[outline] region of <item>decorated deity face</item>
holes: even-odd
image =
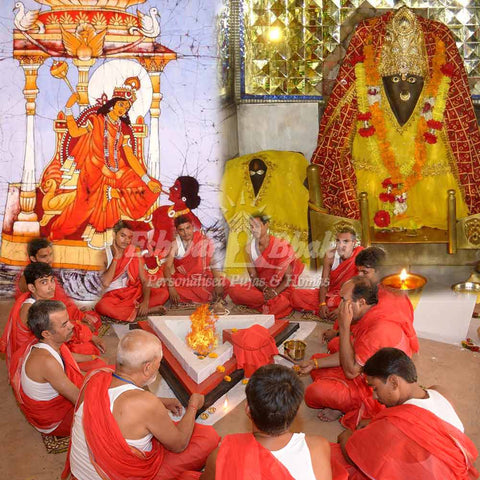
[[[119,100],[113,105],[112,110],[117,116],[121,117],[125,115],[129,110],[131,105],[129,101],[127,100]]]
[[[258,158],[255,158],[249,162],[249,173],[251,182],[254,190],[255,196],[257,196],[260,189],[263,183],[267,171],[267,167],[264,161]]]
[[[181,185],[179,181],[180,180],[176,180],[174,184],[169,190],[169,197],[168,197],[171,202],[176,203],[181,199],[182,194],[181,189]]]
[[[411,74],[402,75],[398,74],[382,77],[385,92],[393,112],[399,124],[402,126],[406,123],[412,114],[423,88],[424,82],[424,78],[420,76]]]

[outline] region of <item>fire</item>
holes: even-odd
[[[403,269],[402,270],[400,274],[400,279],[403,284],[406,280],[408,276],[406,269],[405,268]]]
[[[218,337],[215,328],[215,323],[218,319],[218,317],[210,312],[208,303],[200,306],[190,317],[191,323],[191,327],[190,331],[186,337],[186,341],[187,345],[200,355],[208,355],[218,345]]]

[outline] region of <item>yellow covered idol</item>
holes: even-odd
[[[480,212],[480,138],[462,62],[449,29],[440,23],[418,17],[405,6],[396,11],[361,23],[352,39],[320,126],[319,142],[311,162],[319,163],[325,205],[333,215],[359,218],[357,197],[360,192],[368,192],[371,223],[378,228],[393,227],[416,228],[426,226],[445,229],[447,222],[447,190],[454,189],[457,194],[457,218]]]
[[[222,210],[229,227],[229,231],[225,262],[225,271],[229,276],[245,274],[247,261],[245,249],[250,237],[249,216],[255,213],[267,214],[270,218],[269,227],[272,235],[283,238],[292,245],[298,257],[306,264],[309,258],[308,245],[308,191],[305,185],[306,173],[308,162],[302,154],[294,152],[276,151],[264,151],[228,160],[226,164],[222,183],[221,200]]]

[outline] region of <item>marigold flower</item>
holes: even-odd
[[[246,385],[247,383],[248,385],[249,380],[248,378],[244,378],[243,380],[242,378],[242,384]]]
[[[218,356],[218,354],[216,352],[212,352],[207,355],[211,358],[217,358]]]
[[[224,375],[224,380],[227,382],[231,382],[231,380],[232,380],[230,376],[226,375],[225,377]]]
[[[222,365],[220,365],[216,367],[217,372],[221,373],[225,372],[225,367]]]

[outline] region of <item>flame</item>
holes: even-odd
[[[399,277],[400,277],[401,282],[404,283],[406,280],[408,276],[406,269],[404,267],[401,272]]]
[[[200,355],[207,355],[218,345],[218,337],[215,330],[215,322],[217,321],[218,317],[210,312],[208,304],[199,306],[190,317],[191,323],[191,327],[190,331],[186,337],[186,341],[187,345]]]

